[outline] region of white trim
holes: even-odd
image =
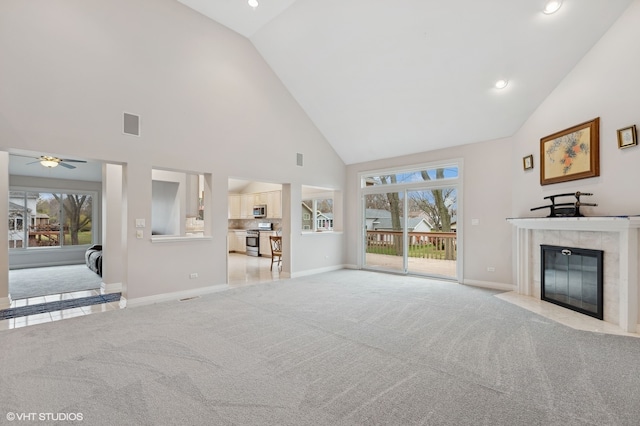
[[[357,208],[358,222],[360,229],[357,245],[358,259],[358,267],[367,270],[376,270],[366,268],[365,238],[366,234],[366,225],[364,215],[365,209],[365,195],[385,193],[391,191],[397,191],[428,190],[453,187],[456,189],[456,199],[457,207],[456,211],[457,223],[456,229],[457,239],[456,280],[460,282],[464,281],[464,207],[463,203],[464,171],[464,158],[454,158],[452,159],[374,170],[363,171],[358,173],[358,197],[360,201]],[[446,166],[457,167],[459,176],[453,178],[386,185],[363,187],[363,179],[368,175],[409,172],[420,170],[429,170],[446,167]],[[411,270],[407,272],[408,259],[404,256],[405,270],[399,273],[410,274]],[[408,230],[405,222],[404,230],[405,240]],[[407,201],[405,196],[405,212]]]
[[[101,291],[101,294],[115,293],[122,292],[123,287],[122,283],[106,283],[102,282],[100,287]]]
[[[149,240],[153,243],[164,243],[194,241],[212,241],[213,239],[212,237],[208,236],[201,237],[197,236],[193,236],[189,237],[185,236],[154,236]]]
[[[485,281],[475,280],[465,280],[460,283],[466,285],[477,287],[485,288],[504,291],[516,291],[516,285],[512,284],[501,283]]]
[[[336,265],[327,267],[308,270],[292,273],[290,274],[290,278],[295,278],[312,275],[338,270],[345,269],[345,265]]]
[[[215,293],[227,290],[231,288],[228,284],[222,284],[220,285],[215,285],[206,287],[202,287],[178,292],[165,293],[149,296],[131,299],[126,300],[126,307],[135,307],[171,301],[177,301],[183,298]]]

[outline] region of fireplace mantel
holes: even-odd
[[[605,300],[605,311],[609,315],[604,320],[616,324],[625,331],[634,333],[638,332],[640,296],[638,283],[639,273],[638,267],[640,216],[601,216],[597,217],[511,218],[506,220],[516,227],[516,291],[521,294],[531,296],[540,296],[538,265],[536,260],[539,256],[539,243],[543,242],[574,247],[592,248],[593,242],[605,239],[610,243],[605,252],[605,259],[610,259],[605,267],[605,274],[609,270],[604,282],[605,290],[609,284],[609,301]],[[606,239],[605,235],[613,235],[615,239]],[[615,294],[610,293],[615,288]]]

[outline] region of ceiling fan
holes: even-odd
[[[63,159],[56,157],[43,155],[39,157],[29,157],[37,160],[26,164],[28,165],[32,164],[39,163],[43,166],[49,168],[53,168],[59,165],[66,168],[71,169],[77,168],[73,165],[67,163],[87,163],[83,160]]]

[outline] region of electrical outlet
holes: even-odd
[[[488,273],[489,272],[495,272],[495,267],[489,266],[487,268]]]
[[[136,230],[136,238],[138,239],[142,239],[144,236],[143,232],[144,232],[143,230],[139,229],[140,230]]]
[[[190,279],[194,279],[198,278],[198,273],[191,273],[190,275]]]

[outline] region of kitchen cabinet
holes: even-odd
[[[246,253],[246,231],[236,231],[236,252]]]
[[[241,194],[228,194],[228,219],[241,219]]]
[[[282,218],[282,190],[257,193],[239,194],[228,194],[228,219],[253,219],[253,207],[257,205],[267,205],[267,218],[272,219],[278,219]]]
[[[282,191],[271,191],[266,193],[267,215],[268,218],[282,218],[282,204],[281,197]]]
[[[253,219],[253,213],[254,199],[253,194],[241,194],[241,219]]]
[[[238,230],[229,230],[228,233],[228,251],[231,252],[246,253],[246,231]]]

